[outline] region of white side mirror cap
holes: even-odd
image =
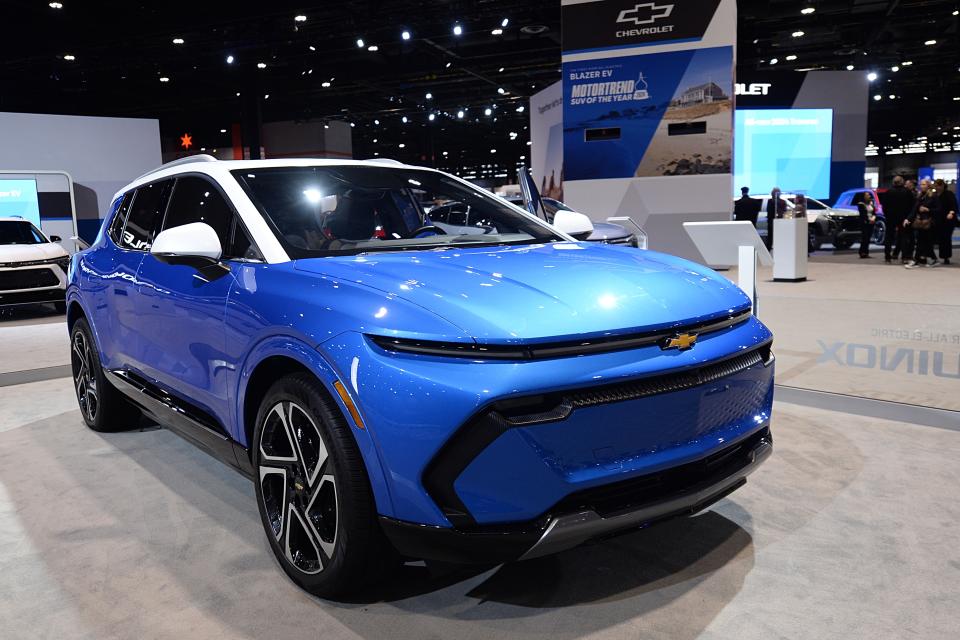
[[[158,257],[201,257],[213,260],[219,260],[222,254],[222,248],[216,231],[206,223],[197,222],[163,230],[155,239],[149,252]]]
[[[576,212],[564,210],[559,210],[554,214],[553,224],[557,229],[579,240],[583,240],[593,233],[594,227],[592,222],[589,217],[584,214]]]

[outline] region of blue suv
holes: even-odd
[[[571,548],[582,542],[699,511],[739,487],[772,450],[769,426],[773,389],[772,334],[752,315],[750,301],[737,287],[708,269],[680,258],[630,248],[580,242],[524,211],[447,173],[385,161],[274,160],[225,162],[194,156],[142,176],[118,193],[94,245],[72,258],[66,295],[74,380],[82,416],[92,430],[112,431],[134,427],[145,414],[252,479],[266,536],[281,566],[294,582],[313,593],[333,598],[357,589],[404,558],[489,563],[531,558]],[[471,211],[469,227],[431,219],[430,210],[455,203]]]

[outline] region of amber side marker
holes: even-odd
[[[365,429],[364,423],[357,408],[342,383],[337,379],[334,383],[334,387],[341,399],[348,409],[355,423],[361,429]]]

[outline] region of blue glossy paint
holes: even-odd
[[[706,268],[678,258],[634,249],[585,243],[394,252],[270,264],[227,261],[230,272],[210,282],[190,267],[164,264],[145,253],[120,249],[102,231],[93,246],[76,257],[67,299],[78,302],[92,323],[104,365],[134,371],[210,413],[238,443],[249,446],[243,410],[250,378],[266,359],[285,356],[313,372],[348,416],[332,385],[339,379],[360,409],[367,429],[353,428],[380,513],[407,521],[446,526],[450,524],[422,487],[423,470],[440,448],[481,407],[502,398],[602,384],[701,365],[762,344],[772,335],[757,319],[704,336],[691,351],[663,351],[657,346],[585,356],[526,362],[484,361],[386,352],[372,343],[364,334],[464,343],[527,344],[631,333],[723,317],[750,305],[745,295],[729,281]],[[511,430],[482,453],[458,479],[454,487],[479,522],[500,522],[531,517],[568,493],[701,457],[755,430],[769,418],[773,369],[760,367],[716,384],[648,399],[581,410],[564,422]]]

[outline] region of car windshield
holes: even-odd
[[[43,244],[48,242],[37,229],[29,221],[0,221],[0,245]]]
[[[288,253],[295,258],[353,254],[377,251],[550,242],[564,240],[549,228],[524,215],[495,196],[438,172],[377,166],[340,166],[312,167],[306,166],[236,170],[232,172],[261,212],[271,224]]]

